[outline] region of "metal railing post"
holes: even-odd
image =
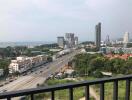
[[[11,97],[7,97],[7,100],[11,100]]]
[[[51,94],[51,100],[55,100],[55,98],[54,93],[56,92],[52,91]]]
[[[128,78],[126,81],[126,91],[125,100],[130,100],[130,80]]]
[[[101,83],[100,86],[100,100],[104,100],[104,83]]]
[[[29,95],[31,96],[31,100],[34,100],[34,94]]]
[[[118,82],[119,81],[115,80],[113,86],[113,100],[118,100]]]
[[[85,100],[90,100],[89,87],[89,86],[88,84],[85,88]]]
[[[69,100],[73,100],[73,88],[69,88]]]
[[[30,96],[28,97],[32,99],[30,100],[34,100],[36,99],[35,94],[44,93],[50,92],[51,94],[51,100],[55,100],[55,91],[61,90],[65,90],[66,89],[70,91],[68,91],[69,95],[69,100],[73,100],[74,98],[74,88],[83,87],[85,87],[85,98],[86,100],[90,100],[90,86],[93,85],[100,85],[100,100],[104,100],[105,98],[105,84],[107,83],[111,83],[112,81],[113,85],[113,100],[118,100],[118,90],[119,92],[118,87],[119,89],[118,84],[121,81],[125,81],[126,83],[126,87],[123,89],[127,90],[125,92],[125,97],[124,95],[125,100],[130,100],[130,95],[131,83],[132,75],[125,75],[127,76],[116,77],[100,79],[88,81],[84,81],[75,83],[65,84],[46,87],[30,89],[21,90],[19,91],[15,91],[0,93],[0,99],[3,99],[10,100],[14,97],[18,97],[19,98],[21,97],[26,98],[22,96]]]

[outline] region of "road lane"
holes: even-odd
[[[60,58],[59,58],[55,61],[51,63],[44,66],[42,67],[44,68],[39,69],[31,74],[26,76],[23,76],[12,82],[0,88],[0,92],[1,90],[14,91],[20,90],[22,89],[35,88],[37,84],[39,84],[43,83],[46,79],[48,77],[52,74],[59,71],[64,65],[68,63],[68,61],[78,53],[80,52],[76,51],[74,52],[73,52]],[[43,71],[41,74],[40,71]]]

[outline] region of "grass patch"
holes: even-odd
[[[125,100],[126,84],[126,81],[119,81],[118,84],[118,100]],[[111,82],[109,83],[105,83],[105,100],[112,100],[113,98],[113,83]],[[92,86],[98,95],[100,94],[100,85],[94,85]],[[131,86],[130,90],[131,88],[130,93],[130,100],[132,99],[132,84],[131,82]]]
[[[52,80],[48,80],[43,84],[40,86],[47,86],[58,85],[63,84],[76,82],[72,80],[57,79],[50,79]],[[58,100],[68,100],[69,98],[69,90],[67,89],[65,90],[61,90],[55,91],[55,99]],[[78,87],[80,88],[76,88],[72,91],[75,91],[73,92],[74,98],[74,100],[78,100],[83,97],[84,97],[85,93],[84,89],[85,91],[84,87]],[[50,99],[51,95],[51,93],[43,93],[41,94],[36,94],[35,96],[35,100],[40,100],[47,99],[45,100]]]

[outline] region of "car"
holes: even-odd
[[[41,74],[43,71],[40,71]]]
[[[5,85],[10,83],[8,82],[10,81],[8,81],[4,83]]]
[[[9,82],[13,82],[15,80],[12,79],[10,80],[9,81]]]
[[[41,85],[39,83],[35,86],[39,87]]]
[[[0,84],[0,87],[5,86],[2,84]]]
[[[7,90],[5,89],[1,91],[0,92],[1,93],[7,92]]]
[[[22,76],[26,76],[27,74],[28,73],[23,73]]]

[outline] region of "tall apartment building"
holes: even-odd
[[[95,27],[95,44],[97,48],[100,48],[101,40],[101,23],[98,23]]]
[[[108,45],[110,44],[110,38],[108,34],[106,37],[105,43],[107,44],[105,45]]]
[[[129,41],[129,33],[127,31],[124,35],[123,40],[123,44],[125,48],[126,48]]]
[[[59,46],[59,47],[67,49],[68,48],[73,48],[78,45],[78,37],[73,34],[75,33],[65,33],[65,38],[63,37],[57,37],[57,42]]]
[[[124,35],[123,39],[123,43],[128,43],[129,41],[129,33],[127,31]]]
[[[60,48],[64,48],[65,44],[65,42],[64,37],[57,37],[57,41],[58,45]]]
[[[75,42],[74,33],[66,33],[65,36],[66,44],[68,48],[74,47],[75,46]]]
[[[75,45],[78,45],[78,37],[76,35],[75,40]]]

